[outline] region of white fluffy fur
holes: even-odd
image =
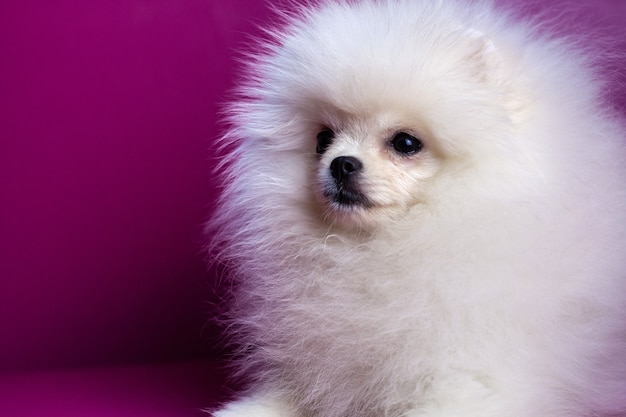
[[[626,414],[626,172],[624,130],[602,103],[602,86],[586,57],[561,41],[540,37],[532,25],[518,23],[484,3],[435,0],[365,0],[348,2],[330,1],[301,9],[254,60],[240,99],[232,108],[232,130],[223,139],[233,155],[223,164],[225,192],[212,226],[218,228],[214,245],[236,276],[230,333],[245,354],[239,365],[255,381],[249,394],[213,414],[217,417],[587,417]],[[329,180],[329,162],[340,154],[358,157],[364,165],[359,184],[373,204],[370,208],[341,208],[327,201],[321,192]],[[398,155],[388,143],[395,131],[408,131],[422,139],[425,148],[413,157]],[[323,155],[316,155],[316,135],[324,126],[336,131],[335,141]]]

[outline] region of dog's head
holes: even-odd
[[[493,43],[488,33],[474,29],[460,8],[436,14],[437,3],[415,3],[415,12],[409,15],[399,13],[403,8],[385,7],[385,2],[343,3],[329,2],[326,7],[305,16],[279,36],[267,55],[255,63],[253,85],[247,93],[257,98],[252,106],[241,109],[247,126],[260,127],[250,135],[263,138],[263,146],[275,155],[280,153],[284,171],[312,167],[313,174],[307,178],[314,198],[329,223],[349,227],[370,228],[399,219],[414,208],[443,197],[440,178],[450,178],[472,164],[488,165],[504,142],[513,123],[515,102],[508,88],[509,79],[502,76],[505,49]],[[299,161],[287,169],[287,160]],[[467,182],[477,184],[479,178]]]

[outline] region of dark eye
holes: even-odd
[[[417,138],[405,132],[399,132],[392,138],[391,143],[394,149],[399,153],[403,155],[412,155],[418,153],[423,147],[423,143]]]
[[[335,135],[333,131],[329,129],[322,129],[317,135],[317,143],[316,152],[319,154],[323,154],[328,148],[331,145]]]

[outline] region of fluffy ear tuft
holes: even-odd
[[[518,122],[522,116],[520,112],[527,108],[531,103],[528,92],[516,85],[512,76],[515,72],[515,63],[520,58],[511,55],[508,51],[507,45],[499,40],[497,44],[486,34],[473,28],[464,28],[462,44],[464,48],[463,57],[472,77],[479,82],[500,94],[511,121]]]
[[[493,41],[485,34],[475,29],[464,29],[464,35],[466,39],[467,51],[466,59],[474,70],[475,75],[481,80],[499,81],[498,72],[498,66],[499,58],[498,49]]]

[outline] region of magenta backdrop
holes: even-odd
[[[233,49],[241,49],[256,25],[269,16],[262,0],[104,0],[82,1],[43,0],[0,2],[0,370],[181,358],[211,354],[213,329],[203,331],[208,300],[212,297],[214,277],[205,270],[201,247],[201,227],[215,196],[210,174],[213,163],[209,147],[219,133],[215,115],[233,80]],[[588,0],[595,14],[622,28],[626,20],[626,2],[621,0]],[[623,100],[623,90],[615,92],[616,100]]]
[[[142,1],[124,0],[69,1],[45,0],[0,3],[0,369],[51,366],[83,365],[90,362],[148,360],[209,353],[212,338],[203,328],[211,286],[200,251],[201,227],[214,196],[210,175],[210,144],[218,134],[216,112],[231,82],[232,50],[239,47],[265,12],[261,1],[229,0]]]

